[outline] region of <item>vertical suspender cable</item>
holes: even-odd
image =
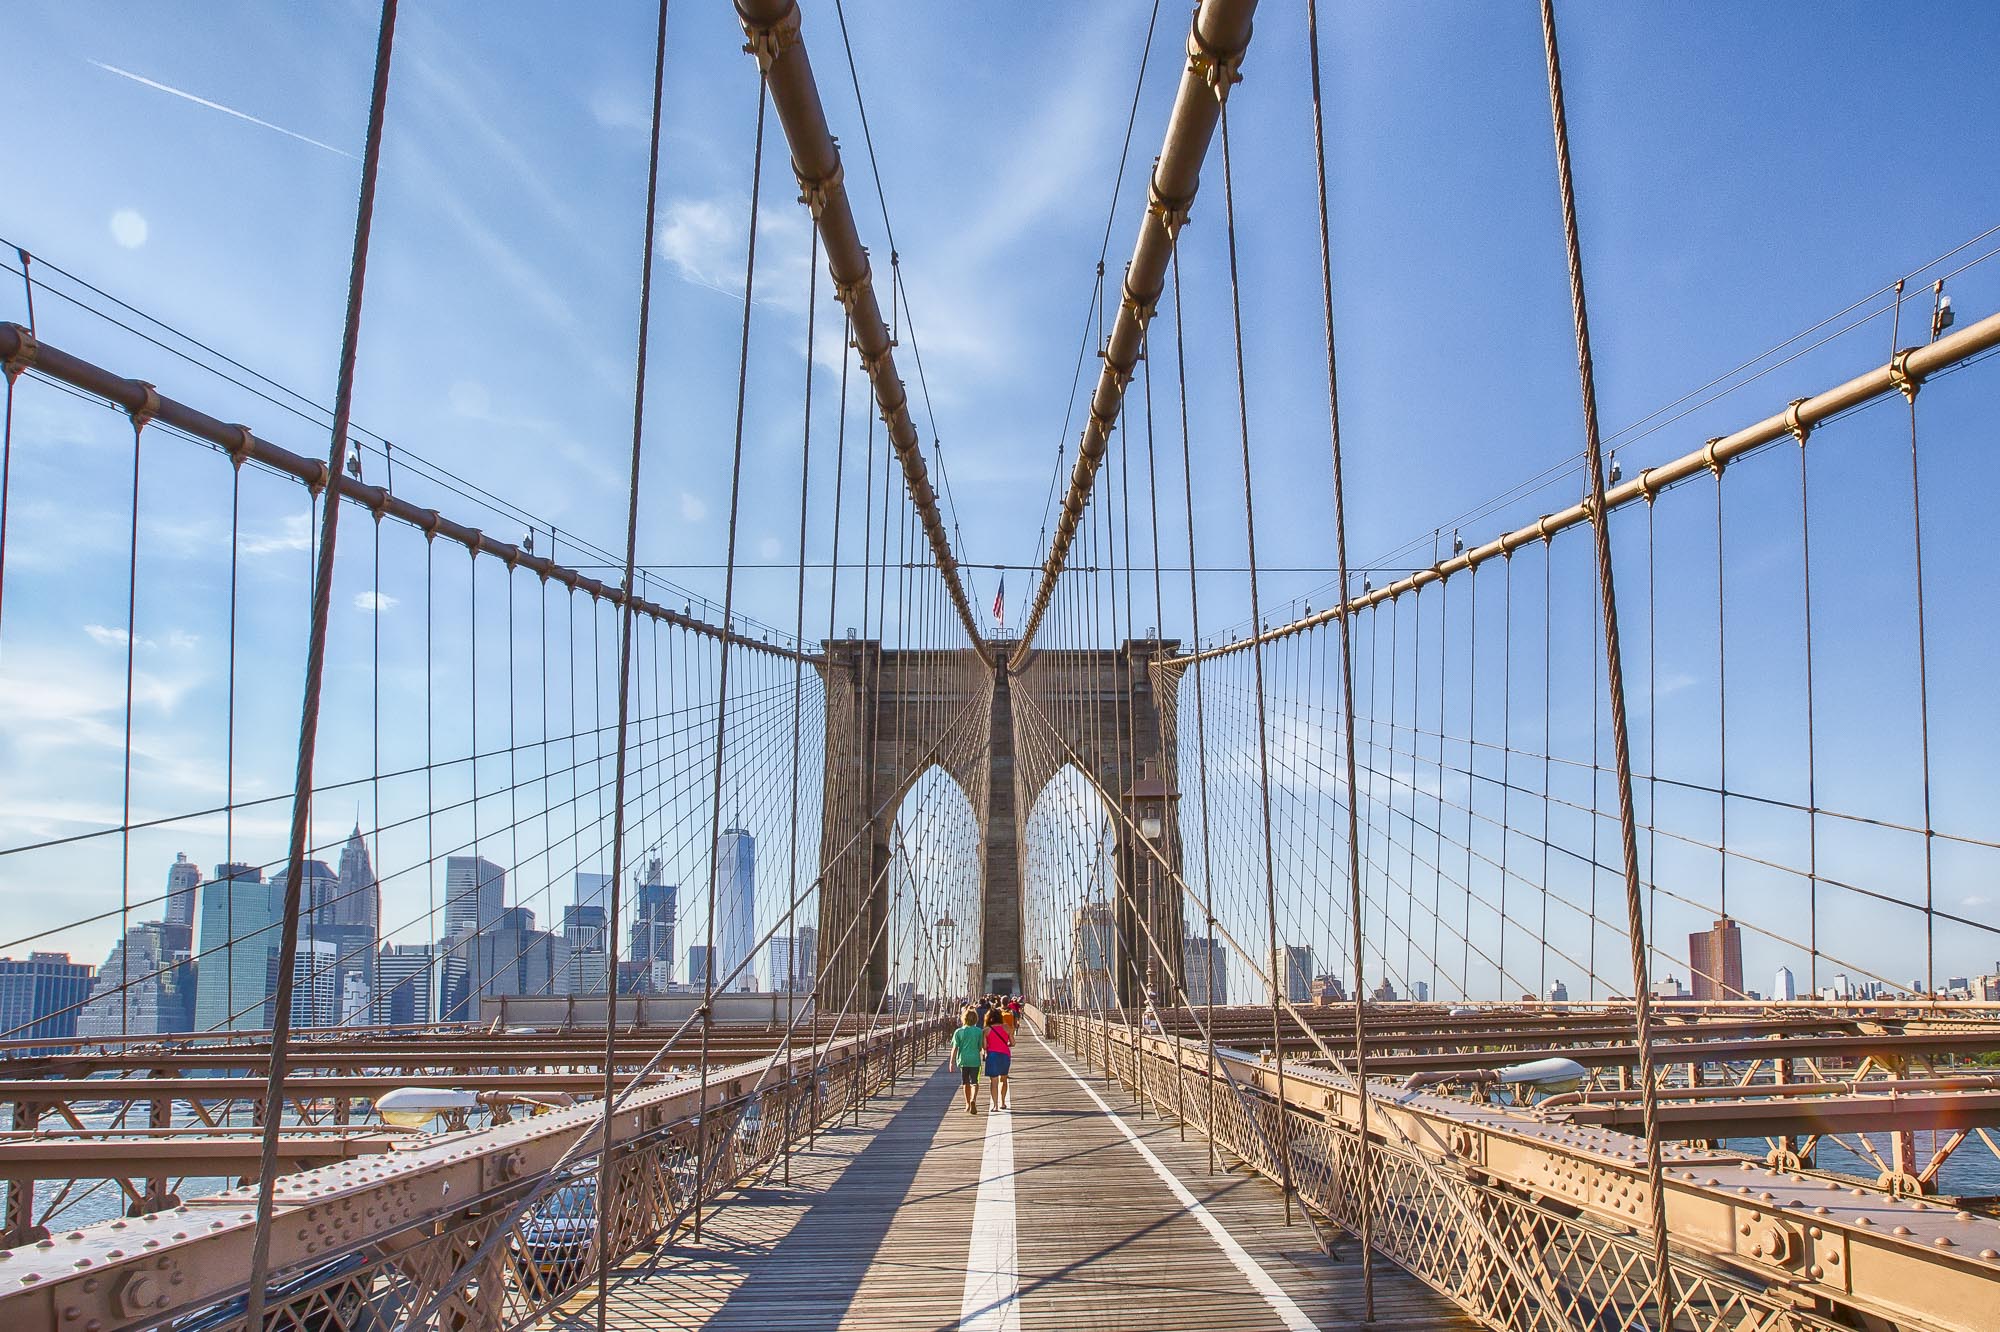
[[[1362,1286],[1365,1321],[1374,1317],[1372,1250],[1373,1206],[1369,1156],[1367,1075],[1362,973],[1363,957],[1361,861],[1359,851],[1359,821],[1351,614],[1339,614],[1342,729],[1345,756],[1350,934],[1350,962],[1354,975],[1354,1062],[1357,1091],[1357,1139],[1359,1175],[1362,1182],[1358,1203],[1358,1236],[1361,1242]],[[1328,391],[1337,577],[1343,600],[1350,588],[1337,376],[1321,78],[1316,0],[1307,0],[1307,40],[1311,87]]]
[[[1233,187],[1226,76],[1218,82],[1225,213],[1244,485],[1246,544],[1252,629],[1252,657],[1259,764],[1259,784],[1265,892],[1270,949],[1272,1026],[1277,1095],[1275,1148],[1279,1158],[1288,1226],[1291,1222],[1294,1192],[1285,1097],[1284,1055],[1279,1015],[1289,968],[1279,946],[1270,793],[1270,764],[1264,672],[1264,650],[1258,588],[1250,440],[1248,422],[1239,279],[1233,205]]]
[[[612,1197],[611,1117],[615,1098],[615,1054],[619,957],[617,925],[622,882],[632,646],[636,597],[635,572],[650,309],[668,1],[660,0],[656,28],[655,67],[635,361],[635,380],[628,497],[628,523],[620,620],[617,717],[609,902],[605,918],[606,982],[605,1045],[596,1196],[597,1327],[604,1332],[608,1315]]]
[[[827,641],[833,640],[837,621],[840,574],[840,543],[848,382],[853,350],[852,318],[850,314],[843,319],[843,359],[836,417],[836,448],[828,605]],[[816,939],[812,987],[807,997],[812,1014],[811,1083],[808,1136],[809,1148],[816,1146],[817,1125],[823,1112],[820,1103],[821,1070],[819,1040],[821,1013],[821,978],[826,968]],[[831,699],[834,665],[829,659],[823,675],[823,691],[827,699],[825,728],[829,747],[833,744]],[[819,920],[823,923],[829,918],[823,902],[830,890],[836,892],[836,910],[842,907],[837,890],[826,882],[826,870],[823,863],[819,892],[821,900]],[[822,816],[824,820],[829,798],[824,789],[826,779],[823,768]],[[822,826],[822,859],[828,836]],[[831,799],[840,800],[838,786]],[[828,1039],[837,1038],[837,1030]],[[838,808],[845,811],[844,801]]]
[[[345,461],[361,310],[398,0],[383,0],[365,145],[334,411],[325,475],[327,500],[322,515],[305,673],[276,988],[270,1064],[265,1092],[254,1234],[245,1313],[246,1327],[262,1332],[269,1265],[278,1145],[290,1030],[290,1011],[318,719],[340,503],[335,485]]]
[[[143,431],[147,418],[137,413],[132,419],[134,437],[130,494],[130,525],[128,543],[128,607],[126,642],[122,770],[120,919],[117,949],[121,960],[119,1036],[129,1035],[130,953],[129,943],[132,758],[136,656],[137,546],[139,538],[139,516]]]
[[[725,632],[718,653],[717,706],[711,796],[711,825],[707,848],[710,864],[708,891],[708,949],[702,1015],[698,1141],[692,1233],[696,1243],[702,1239],[703,1198],[708,1185],[708,1157],[711,1117],[707,1105],[710,1036],[713,1023],[714,984],[719,967],[715,949],[715,913],[719,870],[719,844],[731,638]],[[730,498],[722,621],[725,631],[732,627],[734,582],[750,333],[761,186],[761,169],[769,75],[760,67],[749,220]]]
[[[1195,706],[1197,774],[1200,793],[1199,824],[1202,831],[1203,888],[1202,903],[1207,942],[1204,947],[1206,1022],[1204,1026],[1205,1088],[1204,1124],[1210,1174],[1216,1167],[1215,1085],[1216,1059],[1214,1039],[1215,993],[1218,981],[1215,953],[1214,871],[1210,827],[1210,792],[1207,762],[1208,754],[1202,660],[1197,659],[1191,666]],[[1185,505],[1188,539],[1188,569],[1190,588],[1190,636],[1198,647],[1201,640],[1189,429],[1186,395],[1185,348],[1178,246],[1178,223],[1174,224],[1170,255],[1175,317],[1175,346]]]
[[[784,1039],[784,1071],[788,1084],[794,1076],[791,1064],[797,985],[798,950],[797,907],[799,786],[801,766],[800,740],[804,661],[793,659],[792,756],[790,779],[790,821],[786,954],[787,1024]],[[813,217],[809,265],[807,346],[800,475],[801,488],[794,634],[794,646],[803,646],[806,547],[810,473],[810,436],[814,366],[812,350],[816,333],[817,266],[819,259],[819,225],[817,216]],[[791,1114],[789,1108],[785,1117],[783,1178],[786,1185],[790,1183],[792,1144]]]
[[[1640,892],[1629,733],[1619,637],[1611,544],[1605,505],[1605,471],[1600,437],[1563,89],[1552,0],[1540,1],[1571,301],[1574,320],[1591,493],[1592,525],[1613,735],[1628,926],[1632,962],[1643,1129],[1646,1141],[1647,1188],[1652,1234],[1658,1326],[1664,1330],[1674,1321],[1666,1209],[1650,1026],[1651,1003],[1645,914]]]

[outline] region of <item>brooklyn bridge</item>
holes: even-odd
[[[20,31],[0,248],[0,905],[0,1327],[73,1330],[1474,1328],[1809,1332],[2000,1330],[2000,797],[1990,477],[2000,309],[1989,17],[1945,12],[1893,54],[1816,11],[1730,16],[1704,47],[1677,19],[1528,4],[1389,16],[1227,0],[1002,14],[787,0],[519,13],[513,30],[382,3],[204,32],[213,15],[80,9]],[[1745,83],[1736,40],[1804,43],[1812,76]],[[1801,273],[1797,310],[1745,296]]]

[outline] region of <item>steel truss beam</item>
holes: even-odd
[[[844,186],[841,155],[829,127],[800,30],[800,18],[795,0],[737,0],[736,7],[752,52],[764,71],[774,108],[788,140],[802,199],[816,218],[836,294],[849,315],[853,342],[904,475],[909,496],[923,525],[935,561],[974,652],[990,666],[991,657],[966,594],[923,457],[921,441],[909,411],[908,396],[896,366],[890,332],[875,291],[866,250]]]
[[[306,1272],[351,1257],[370,1273],[362,1288],[390,1281],[406,1297],[455,1267],[459,1248],[498,1212],[499,1204],[545,1176],[580,1141],[596,1144],[602,1105],[587,1103],[508,1124],[431,1138],[415,1148],[288,1174],[277,1181],[271,1253],[274,1274]],[[254,1234],[254,1190],[230,1190],[143,1218],[94,1225],[0,1256],[0,1328],[153,1328],[178,1315],[214,1307],[240,1292]],[[818,1087],[848,1087],[853,1097],[934,1049],[944,1030],[942,1020],[927,1019],[839,1040],[815,1053],[800,1048],[712,1070],[705,1085],[688,1075],[635,1091],[610,1121],[610,1137],[629,1195],[614,1200],[634,1210],[620,1242],[627,1253],[650,1233],[630,1227],[660,1223],[664,1165],[646,1163],[669,1147],[683,1158],[698,1117],[727,1114],[742,1123],[753,1090],[788,1106],[810,1104],[826,1114],[847,1102],[822,1100]],[[732,1161],[736,1134],[724,1134],[710,1146]],[[545,1302],[566,1291],[519,1293],[514,1298]],[[508,1286],[497,1268],[487,1278]],[[776,1127],[759,1121],[760,1136]],[[500,1299],[497,1287],[479,1295]]]
[[[226,423],[179,401],[159,395],[152,384],[123,377],[43,342],[19,325],[0,320],[0,363],[17,364],[122,408],[138,422],[159,421],[224,451],[238,465],[252,461],[302,482],[317,496],[331,485],[341,497],[418,528],[430,537],[452,540],[474,554],[491,555],[513,568],[523,568],[598,600],[622,607],[628,599],[626,592],[553,561],[391,494],[386,486],[373,486],[344,474],[329,479],[325,462],[299,455],[258,437],[248,426]],[[756,639],[666,608],[639,597],[631,597],[635,613],[749,650],[801,661],[815,661],[816,657]]]
[[[1389,1216],[1409,1221],[1407,1247],[1390,1253],[1422,1278],[1501,1326],[1543,1326],[1546,1312],[1586,1291],[1612,1308],[1644,1305],[1642,1229],[1649,1214],[1643,1142],[1607,1129],[1541,1120],[1529,1112],[1396,1088],[1381,1081],[1369,1096],[1380,1178],[1367,1187],[1391,1189]],[[1990,1325],[2000,1273],[2000,1221],[1757,1165],[1730,1154],[1666,1145],[1667,1209],[1682,1316],[1700,1328],[1787,1326],[1821,1329],[1864,1315],[1900,1328],[1945,1332]],[[1347,1150],[1357,1123],[1359,1099],[1351,1081],[1287,1062],[1283,1100],[1302,1197],[1339,1219],[1355,1180]],[[1202,1043],[1057,1016],[1052,1027],[1065,1040],[1108,1044],[1114,1070],[1157,1107],[1198,1107],[1205,1098],[1184,1084],[1205,1077]],[[1275,1111],[1279,1087],[1274,1067],[1240,1052],[1218,1048],[1219,1077],[1251,1089]],[[1552,1282],[1547,1289],[1524,1291],[1500,1255],[1467,1253],[1482,1246],[1460,1223],[1477,1214],[1491,1243],[1511,1245]],[[1274,1179],[1280,1163],[1264,1159],[1273,1134],[1219,1126],[1243,1158]],[[1415,1149],[1431,1160],[1427,1172],[1397,1175],[1396,1158]],[[1384,1245],[1406,1243],[1392,1230]]]
[[[1103,367],[1091,400],[1067,494],[1063,499],[1040,580],[1009,667],[1016,672],[1023,667],[1066,561],[1069,547],[1087,508],[1096,476],[1120,416],[1126,389],[1146,345],[1146,332],[1164,289],[1178,231],[1188,218],[1199,187],[1201,167],[1220,118],[1222,100],[1240,77],[1238,70],[1250,41],[1255,0],[1201,0],[1189,27],[1186,62],[1161,149],[1150,180],[1148,207],[1141,219],[1132,256],[1125,270],[1115,322],[1101,352]]]

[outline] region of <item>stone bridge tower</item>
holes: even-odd
[[[1177,790],[1170,702],[1164,713],[1155,699],[1150,664],[1177,651],[1176,642],[1130,641],[1115,649],[1037,652],[1020,677],[984,663],[972,651],[889,651],[873,640],[845,639],[825,644],[826,730],[818,966],[822,1005],[835,1013],[852,993],[851,1010],[872,1011],[889,982],[888,916],[893,826],[898,806],[920,776],[935,765],[963,791],[979,825],[982,868],[981,954],[971,982],[989,990],[1019,992],[1030,977],[1023,947],[1022,837],[1036,800],[1063,765],[1046,756],[1067,751],[1048,739],[1059,688],[1065,717],[1085,701],[1102,751],[1087,761],[1094,783],[1114,800],[1130,789],[1144,762],[1155,761],[1170,787]],[[1114,982],[1121,1001],[1136,1004],[1149,982],[1167,994],[1178,974],[1182,943],[1180,890],[1149,856],[1137,855],[1122,834],[1118,838]],[[1181,864],[1178,831],[1170,817],[1164,850],[1175,873]],[[1159,974],[1147,927],[1175,974]],[[1001,642],[994,653],[1004,663],[1010,644]]]

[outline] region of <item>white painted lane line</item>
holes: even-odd
[[[1038,1033],[1037,1042],[1076,1083],[1146,1161],[1186,1210],[1197,1220],[1253,1288],[1266,1300],[1289,1332],[1321,1332],[1318,1327],[1266,1271],[1145,1144],[1127,1124]]]
[[[1011,1115],[1005,1112],[987,1113],[979,1185],[971,1233],[961,1308],[960,1332],[1020,1332],[1019,1282]]]

